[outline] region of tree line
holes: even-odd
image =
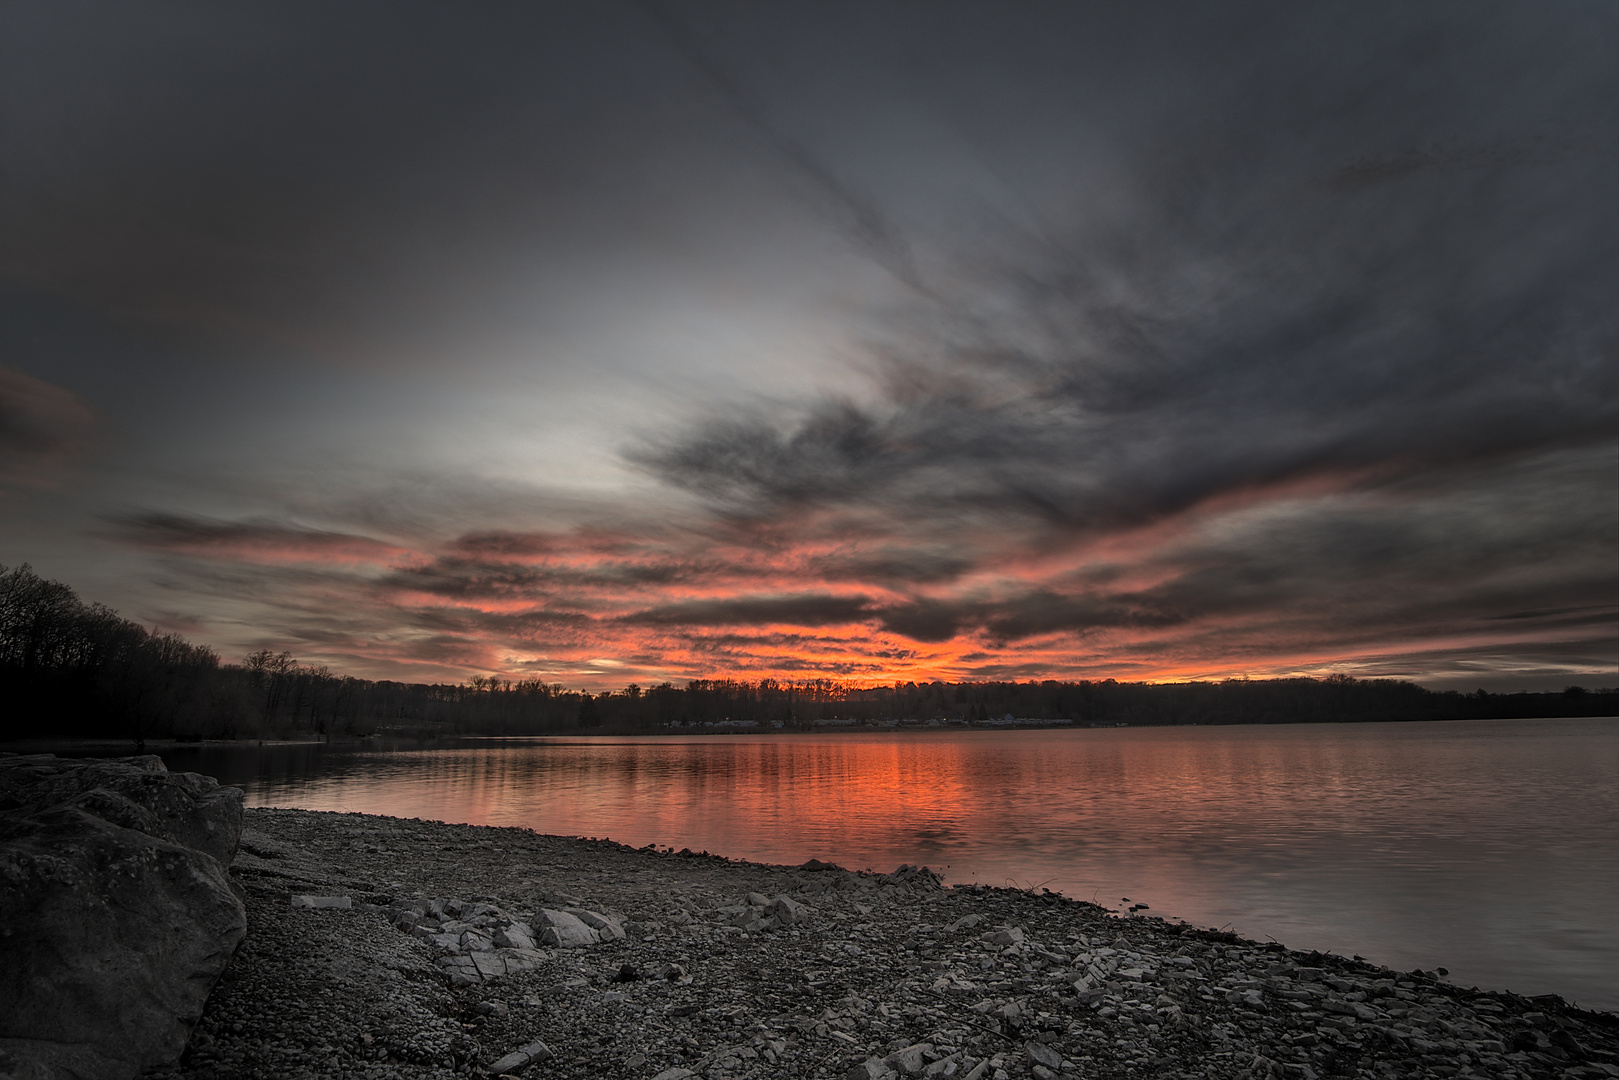
[[[41,578],[27,564],[0,571],[0,739],[71,737],[221,739],[360,736],[378,733],[522,735],[585,732],[825,729],[826,725],[925,723],[990,724],[1007,719],[1098,725],[1215,724],[1619,715],[1619,690],[1507,694],[1436,692],[1406,681],[1340,676],[1163,684],[1080,681],[913,683],[863,688],[824,678],[801,681],[702,679],[591,694],[548,682],[477,676],[457,685],[357,679],[265,649],[228,664],[208,647],[144,628],[103,605],[83,602],[67,585]]]

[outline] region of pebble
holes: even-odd
[[[857,874],[831,866],[775,867],[505,829],[300,811],[252,809],[234,875],[248,896],[249,935],[211,997],[174,1078],[350,1076],[379,1080],[521,1072],[522,1077],[688,1080],[957,1078],[1299,1080],[1467,1077],[1501,1080],[1596,1080],[1619,1076],[1619,1020],[1562,1001],[1464,989],[1433,973],[1393,971],[1333,955],[1300,952],[1140,915],[1127,917],[1041,891],[943,886],[931,870],[906,866],[889,875]],[[514,944],[544,922],[543,911],[573,914],[597,939],[578,946]],[[289,896],[352,896],[351,909],[292,907]]]

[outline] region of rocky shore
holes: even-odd
[[[1434,973],[1392,971],[1332,955],[1306,954],[1038,893],[979,887],[947,888],[922,867],[868,875],[813,863],[790,869],[506,829],[291,810],[248,809],[232,876],[247,897],[248,935],[212,993],[178,1068],[147,1075],[194,1078],[523,1076],[665,1080],[766,1078],[1249,1077],[1619,1077],[1619,1017],[1578,1011],[1556,998],[1531,999],[1452,986]]]

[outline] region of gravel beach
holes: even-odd
[[[785,868],[508,829],[293,810],[250,809],[232,874],[247,896],[248,936],[210,997],[179,1068],[161,1077],[618,1077],[665,1080],[777,1077],[879,1078],[1132,1077],[1619,1077],[1619,1017],[1576,1010],[1557,998],[1528,998],[1451,986],[1436,973],[1396,972],[1337,956],[1298,952],[1044,894],[982,887],[947,888],[921,867],[879,876],[819,865]]]

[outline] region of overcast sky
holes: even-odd
[[[1619,683],[1619,20],[1614,3],[1299,4],[581,3],[575,4],[47,3],[0,7],[0,564],[26,563],[141,622],[215,646],[228,661],[263,646],[355,675],[454,680],[489,673],[592,689],[709,676],[847,679],[1209,678],[1333,672],[1410,678],[1434,687],[1540,689]]]

